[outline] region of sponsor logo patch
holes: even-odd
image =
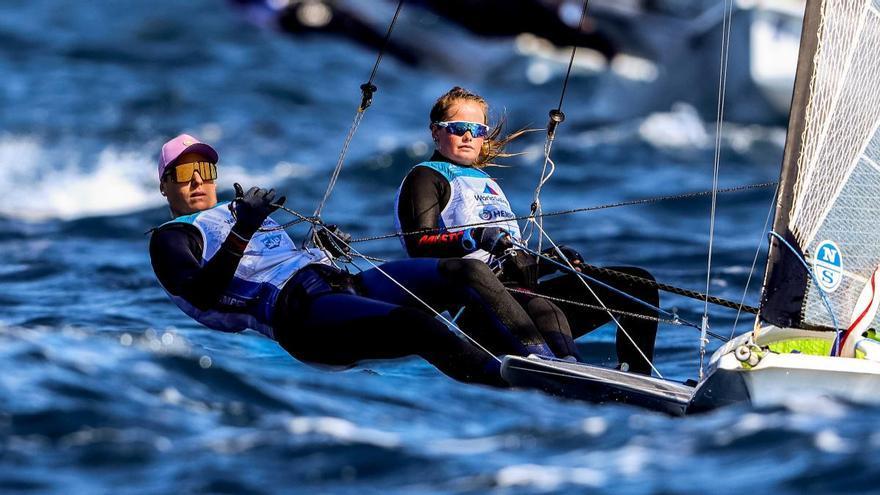
[[[478,215],[482,220],[487,221],[491,220],[513,218],[514,216],[511,212],[501,209],[493,205],[482,207],[478,210]]]
[[[819,285],[825,292],[832,292],[840,286],[843,278],[842,257],[842,253],[836,243],[830,240],[824,240],[819,245],[816,251],[814,265],[814,272]]]
[[[280,234],[272,234],[274,235],[269,235],[262,237],[261,241],[267,249],[273,249],[279,247],[281,243],[282,238]]]

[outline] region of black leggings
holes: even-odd
[[[655,341],[657,332],[657,322],[640,318],[615,314],[618,321],[623,328],[617,327],[616,348],[619,363],[628,363],[630,371],[650,375],[652,370],[648,360],[653,361]],[[539,283],[535,292],[597,306],[602,306],[579,279],[577,275],[569,273]],[[559,303],[567,318],[574,338],[582,336],[611,321],[607,312],[601,309],[592,309],[564,303]],[[601,301],[609,308],[653,317],[657,316],[657,311],[593,282],[586,280]],[[655,307],[659,306],[659,293],[657,289],[604,275],[587,272],[589,276],[626,293]],[[634,275],[643,278],[655,280],[650,273],[640,268],[620,266],[609,269]]]
[[[563,310],[552,301],[520,292],[511,292],[512,296],[522,307],[534,323],[539,332],[545,340],[552,351],[557,357],[565,358],[572,357],[581,362],[581,358],[573,338],[569,322]]]
[[[524,310],[513,299],[485,264],[476,260],[419,258],[389,262],[353,277],[357,293],[331,292],[297,298],[287,286],[279,298],[276,319],[276,336],[283,347],[295,357],[307,362],[337,366],[350,366],[362,360],[396,358],[414,354],[421,356],[449,376],[458,380],[502,386],[498,363],[493,355],[506,354],[524,355],[531,353],[550,354],[545,342]],[[461,329],[486,348],[488,352],[454,333],[411,295],[384,275],[383,271],[439,312],[446,310],[455,315],[462,306],[467,307],[460,322]]]

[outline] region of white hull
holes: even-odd
[[[706,379],[699,383],[688,412],[711,409],[736,402],[748,402],[757,407],[777,406],[793,400],[821,396],[865,404],[880,404],[880,362],[864,359],[847,358],[793,353],[762,352],[759,359],[753,358],[753,366],[737,358],[737,349],[750,344],[763,347],[774,343],[802,338],[832,341],[834,336],[829,332],[816,332],[768,327],[761,330],[752,343],[750,334],[743,335],[725,345],[713,354]]]

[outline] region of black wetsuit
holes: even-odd
[[[448,204],[451,194],[449,182],[439,173],[427,167],[415,167],[403,181],[399,195],[397,213],[403,232],[438,228],[441,211]],[[575,339],[611,321],[607,311],[562,303],[558,306],[547,300],[515,293],[515,298],[523,305],[554,352],[559,355],[567,351],[569,345],[565,339],[552,336],[556,327],[568,330]],[[499,276],[505,284],[532,290],[537,293],[597,306],[601,306],[575,274],[556,272],[554,267],[547,263],[538,263],[539,271],[534,277],[523,277],[515,265],[507,263]],[[657,328],[657,322],[636,317],[619,316],[618,320],[625,331],[618,327],[616,339],[617,356],[620,362],[626,362],[632,371],[651,374],[651,367],[639,351],[652,361]],[[405,236],[404,241],[408,254],[413,257],[431,257],[462,256],[468,253],[460,242],[464,231]],[[656,311],[613,291],[594,283],[590,285],[604,304],[613,309],[649,316],[656,316]],[[658,290],[617,279],[591,274],[591,276],[655,307],[660,303]],[[621,266],[608,268],[652,280],[651,274],[641,268]],[[435,152],[430,161],[448,161],[445,157]],[[517,257],[534,260],[528,253],[518,252]],[[627,334],[635,341],[635,346]]]
[[[274,305],[273,326],[276,340],[292,355],[307,362],[338,366],[350,366],[361,360],[394,358],[417,354],[457,380],[502,386],[497,360],[470,342],[458,336],[413,298],[375,269],[353,276],[326,265],[313,264],[297,271],[281,290]],[[525,355],[532,352],[547,353],[546,346],[529,318],[506,292],[485,264],[474,260],[446,260],[425,259],[388,262],[380,268],[439,311],[447,309],[454,314],[463,306],[468,307],[459,326],[495,355],[508,354]],[[158,279],[168,291],[202,310],[221,307],[221,295],[232,279],[246,245],[230,235],[217,253],[203,265],[200,261],[203,250],[201,233],[190,224],[170,223],[155,230],[150,243],[151,262]]]

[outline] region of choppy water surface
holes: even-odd
[[[344,41],[326,38],[291,39],[251,26],[224,2],[105,2],[62,5],[56,2],[9,0],[0,5],[0,189],[0,357],[0,491],[48,493],[262,493],[293,492],[362,493],[534,492],[649,493],[869,493],[878,482],[878,410],[810,399],[763,412],[736,407],[689,419],[673,419],[636,409],[569,402],[527,391],[500,391],[453,382],[416,359],[370,364],[348,372],[330,373],[308,368],[256,334],[227,335],[200,328],[176,309],[153,280],[144,232],[168,218],[155,184],[154,156],[163,139],[184,130],[216,143],[221,155],[221,186],[227,198],[233,181],[282,189],[294,207],[309,212],[320,197],[359,99],[358,86],[369,73],[375,54]],[[359,237],[390,232],[394,190],[409,167],[428,152],[427,113],[433,98],[456,83],[476,89],[505,111],[511,126],[541,126],[558,98],[560,78],[534,86],[524,76],[531,62],[505,43],[491,42],[492,69],[461,76],[427,63],[417,70],[387,58],[379,70],[377,97],[354,141],[343,175],[324,216]],[[542,195],[546,211],[709,188],[711,182],[712,128],[686,107],[601,126],[590,118],[592,77],[577,76],[567,99],[567,118],[553,152],[559,168]],[[662,281],[696,289],[705,288],[709,202],[701,200],[614,209],[546,220],[556,240],[578,247],[591,262],[644,265]],[[773,191],[758,190],[720,197],[711,291],[724,298],[741,298]],[[776,179],[784,129],[727,126],[720,174],[723,187]],[[697,376],[697,332],[685,327],[663,326],[657,348],[657,366],[666,376],[682,380]],[[541,136],[535,134],[517,144],[531,153],[497,172],[518,210],[525,211],[539,173]],[[613,333],[607,328],[580,342],[584,354],[597,363],[611,360]],[[396,240],[361,245],[365,252],[388,259],[403,255]],[[701,303],[664,295],[663,304],[697,320]],[[729,334],[736,314],[713,311],[712,329]],[[424,19],[406,12],[401,22],[417,27]],[[754,280],[746,302],[756,303]]]

